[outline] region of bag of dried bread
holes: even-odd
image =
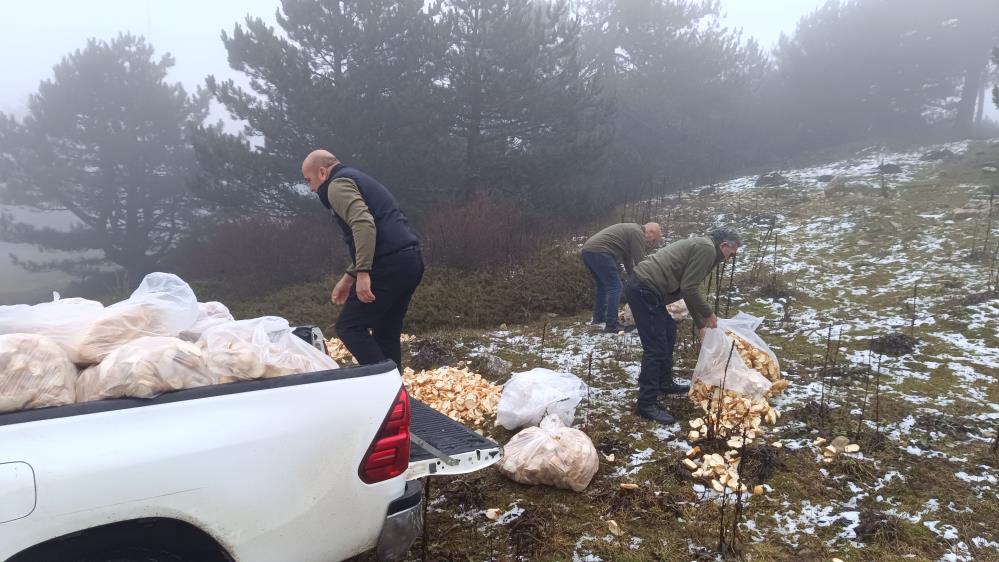
[[[544,484],[580,492],[586,488],[598,470],[599,460],[597,452],[590,438],[581,431],[564,425],[557,415],[548,415],[542,421],[540,427],[529,427],[516,434],[504,448],[504,456],[497,466],[504,475],[517,482],[532,485]]]
[[[666,308],[668,312],[675,321],[682,321],[691,317],[685,301],[681,299],[666,305]]]
[[[138,338],[117,348],[98,364],[86,369],[79,377],[76,387],[77,401],[81,402],[122,397],[151,398],[166,392],[215,384],[217,380],[208,370],[202,350],[198,345],[173,337],[153,337]]]
[[[245,380],[277,377],[292,374],[337,369],[338,365],[333,359],[294,335],[286,319],[269,316],[255,319],[241,320],[220,324],[206,330],[199,343],[204,349],[208,368],[223,383]]]
[[[199,314],[197,300],[190,286],[175,275],[166,273],[151,273],[145,277],[139,286],[128,299],[114,304],[104,309],[96,320],[89,324],[80,336],[76,349],[81,364],[94,364],[98,363],[123,344],[139,338],[154,336],[174,337],[193,326]]]
[[[701,381],[706,385],[723,388],[753,398],[761,398],[771,387],[772,383],[780,378],[779,368],[776,357],[767,345],[755,332],[763,320],[742,312],[730,319],[718,319],[718,328],[706,330],[697,362],[692,377],[692,382]]]
[[[0,334],[0,413],[24,409],[63,405],[74,403],[76,395],[77,369],[67,356],[63,348],[50,338],[35,334]]]
[[[572,425],[576,408],[588,392],[587,385],[579,378],[572,374],[558,372],[543,368],[536,368],[529,371],[514,374],[503,386],[501,397],[497,410],[496,424],[511,430],[538,424],[548,414],[554,414],[560,417],[564,425]]]
[[[228,308],[222,303],[215,301],[209,301],[211,302],[197,303],[198,311],[198,317],[193,325],[180,334],[180,337],[188,341],[196,342],[207,329],[220,324],[231,322],[235,320]]]
[[[83,363],[77,352],[78,340],[81,333],[103,313],[105,307],[100,302],[79,298],[60,298],[58,293],[53,293],[54,301],[31,305],[22,304],[7,306],[0,306],[0,334],[32,334],[44,336],[59,345],[73,363]]]

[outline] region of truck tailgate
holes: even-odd
[[[411,434],[415,437],[411,445],[410,464],[405,478],[412,480],[431,475],[447,475],[464,474],[485,468],[497,462],[502,456],[502,448],[495,442],[478,434],[416,399],[410,397],[411,411]]]

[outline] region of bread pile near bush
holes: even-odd
[[[704,415],[689,421],[688,441],[692,444],[709,439],[723,440],[729,450],[723,454],[716,453],[705,455],[698,461],[697,457],[701,455],[701,448],[696,446],[690,450],[683,464],[692,472],[692,476],[707,481],[716,492],[722,493],[726,491],[745,493],[750,490],[739,481],[738,470],[741,450],[754,444],[756,440],[765,436],[765,424],[774,425],[780,417],[780,412],[770,404],[770,399],[784,392],[788,386],[788,380],[781,378],[779,367],[771,353],[729,330],[724,332],[732,343],[732,349],[738,356],[745,366],[771,382],[769,389],[759,397],[749,396],[721,387],[707,384],[700,380],[694,380],[688,395],[692,401],[700,407]],[[725,381],[727,377],[722,373],[712,379]],[[780,447],[779,441],[771,446]],[[760,489],[753,493],[762,493]]]
[[[415,372],[410,368],[404,368],[403,382],[412,397],[425,403],[432,408],[459,422],[481,427],[487,419],[495,416],[501,393],[501,388],[489,382],[480,375],[463,368],[442,367],[434,370]]]
[[[106,307],[97,302],[83,299],[58,299],[37,305],[0,306],[0,412],[123,397],[149,398],[170,391],[222,383],[338,368],[335,361],[294,335],[286,319],[271,317],[236,321],[221,302],[199,303],[189,285],[173,274],[151,273],[128,299]]]

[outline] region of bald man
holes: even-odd
[[[644,258],[647,250],[658,246],[662,241],[662,233],[659,224],[650,222],[644,225],[633,223],[621,223],[606,228],[591,237],[583,244],[581,256],[595,283],[595,294],[592,320],[592,324],[605,324],[604,331],[608,333],[616,333],[623,328],[618,321],[618,309],[622,287],[619,265],[623,265],[628,275],[632,274],[634,266]]]
[[[361,365],[392,359],[401,371],[401,336],[404,318],[412,296],[422,279],[424,266],[417,238],[408,225],[408,220],[390,191],[375,179],[358,170],[344,165],[331,153],[325,150],[314,150],[302,163],[302,173],[312,192],[316,193],[342,231],[352,262],[332,291],[331,301],[343,307],[336,323],[337,335]]]

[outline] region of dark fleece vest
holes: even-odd
[[[358,170],[338,163],[331,171],[330,177],[319,189],[320,200],[330,210],[334,221],[342,231],[344,240],[348,246],[352,261],[356,261],[356,249],[350,225],[333,211],[328,198],[328,189],[331,181],[340,178],[350,178],[356,185],[374,220],[376,231],[375,259],[395,253],[408,247],[418,245],[418,239],[409,227],[408,219],[399,207],[398,202],[387,188],[375,179]]]

